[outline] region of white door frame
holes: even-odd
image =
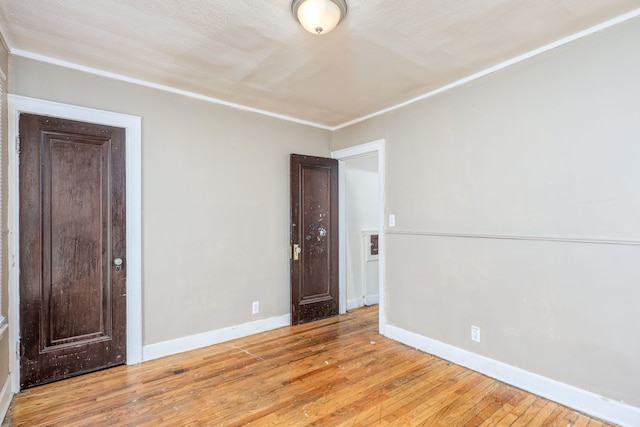
[[[345,206],[346,198],[345,175],[345,160],[353,157],[376,152],[378,161],[378,211],[379,259],[379,333],[384,335],[386,324],[385,262],[386,256],[384,226],[385,222],[384,209],[385,157],[385,139],[375,141],[331,152],[331,157],[339,161],[339,310],[340,314],[346,313],[346,227],[346,217]]]
[[[8,100],[8,225],[9,287],[8,291],[9,311],[9,326],[10,372],[11,388],[14,393],[19,391],[19,376],[20,360],[18,351],[19,331],[19,169],[19,158],[17,148],[20,113],[27,113],[52,116],[67,119],[126,128],[126,242],[127,264],[126,282],[127,302],[126,313],[127,353],[126,364],[133,364],[142,362],[141,241],[141,117],[134,116],[53,102],[9,94]]]

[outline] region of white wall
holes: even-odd
[[[378,185],[377,156],[375,152],[370,154],[356,157],[345,160],[346,223],[347,231],[346,249],[347,253],[347,309],[364,306],[366,301],[373,301],[378,293],[377,272],[377,261],[366,262],[363,232],[370,231],[377,233],[378,221]]]
[[[386,229],[386,289],[388,323],[396,328],[486,358],[605,397],[601,402],[617,402],[637,408],[629,413],[640,423],[640,251],[640,18],[630,20],[451,90],[334,133],[334,150],[380,138],[386,138],[386,214],[396,214],[397,227]],[[470,340],[470,325],[482,327],[481,343]]]

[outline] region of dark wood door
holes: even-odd
[[[20,377],[21,389],[124,363],[126,359],[126,305],[125,174],[125,129],[26,114],[20,114],[19,201],[20,207]]]
[[[338,161],[332,159],[292,154],[290,160],[291,174],[291,229],[290,233],[291,247],[291,308],[292,324],[298,324],[337,315],[339,311],[338,276]]]

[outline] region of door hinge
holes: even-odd
[[[21,148],[20,135],[16,136],[16,153],[19,155],[21,152]]]

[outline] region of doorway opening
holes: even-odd
[[[332,158],[339,160],[339,243],[340,247],[339,276],[340,313],[344,315],[349,307],[378,303],[379,321],[379,333],[384,334],[386,324],[385,305],[385,274],[384,197],[385,161],[384,147],[385,141],[381,139],[368,143],[332,152]],[[373,236],[377,236],[377,254],[371,253]],[[377,294],[371,288],[367,289],[367,277],[369,283],[377,281]],[[359,193],[359,188],[362,190],[358,201],[351,195],[347,201],[349,193]]]

